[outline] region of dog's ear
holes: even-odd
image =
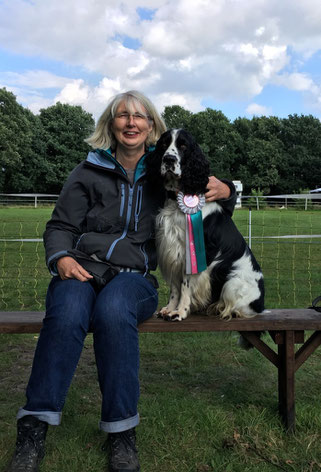
[[[184,152],[184,155],[182,163],[182,183],[181,181],[182,191],[186,194],[194,194],[205,193],[208,182],[210,169],[209,168],[209,163],[201,149],[192,136],[189,135],[189,144]]]
[[[163,178],[160,171],[163,157],[164,153],[168,146],[169,142],[168,142],[170,134],[171,134],[171,130],[166,130],[160,137],[156,144],[155,149],[146,156],[145,161],[145,167],[148,181],[155,184],[159,184],[163,182]]]
[[[162,157],[160,151],[156,147],[154,151],[152,151],[146,156],[145,161],[145,166],[147,179],[150,183],[154,184],[158,184],[162,181],[161,172],[160,174],[161,161]]]

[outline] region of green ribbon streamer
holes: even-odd
[[[190,215],[192,224],[193,230],[195,249],[197,261],[198,272],[201,272],[207,269],[206,256],[205,249],[204,232],[203,227],[202,212],[198,211],[197,213]]]

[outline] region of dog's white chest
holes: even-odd
[[[177,271],[182,272],[185,267],[185,215],[179,210],[176,202],[170,201],[161,211],[158,216],[156,222],[156,232],[157,244],[158,260],[161,270],[166,273],[169,271],[172,273]]]

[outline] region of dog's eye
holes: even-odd
[[[182,144],[179,146],[180,150],[185,151],[187,148],[187,146],[183,144]]]

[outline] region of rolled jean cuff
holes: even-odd
[[[18,420],[23,417],[29,415],[33,416],[42,421],[46,422],[51,425],[58,426],[61,422],[61,418],[62,414],[61,412],[45,411],[31,411],[20,408],[17,414],[17,420]]]
[[[101,421],[99,423],[99,429],[105,432],[109,433],[113,433],[122,432],[135,427],[139,424],[139,414],[138,414],[134,416],[123,420],[111,422],[107,422]]]

